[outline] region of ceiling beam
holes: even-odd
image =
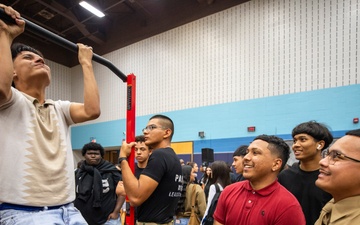
[[[51,2],[51,4],[48,4],[41,0],[35,0],[39,3],[47,7],[64,17],[70,20],[75,26],[84,36],[98,44],[104,44],[105,42],[106,41],[94,35],[87,30],[84,24],[81,23],[73,13],[66,8],[59,4],[54,1]]]

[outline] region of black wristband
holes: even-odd
[[[118,164],[122,165],[121,164],[121,163],[124,159],[125,160],[127,161],[127,157],[119,157],[118,160]]]

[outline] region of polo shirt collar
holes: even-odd
[[[276,180],[271,184],[266,187],[263,188],[258,190],[254,190],[251,186],[250,183],[251,182],[247,180],[247,183],[243,187],[249,191],[254,192],[262,196],[267,196],[271,194],[273,192],[278,188],[280,184]]]

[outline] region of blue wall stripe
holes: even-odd
[[[249,143],[253,137],[262,134],[281,135],[285,135],[286,139],[292,139],[289,136],[293,127],[300,123],[311,120],[315,120],[327,124],[333,133],[343,133],[348,130],[360,128],[360,124],[353,124],[351,120],[355,117],[360,117],[360,85],[346,86],[270,97],[221,104],[203,107],[187,109],[162,113],[173,119],[175,126],[175,131],[173,142],[194,141],[194,152],[197,153],[204,147],[214,148],[215,152],[230,152],[234,150],[234,146],[238,146],[243,143]],[[125,119],[77,126],[72,127],[72,143],[73,149],[79,149],[86,143],[90,141],[90,137],[95,137],[99,143],[106,147],[121,145],[121,141],[126,137],[122,134],[126,129]],[[148,120],[152,115],[136,117],[136,135],[141,134],[141,129],[146,126]],[[247,132],[247,126],[256,126],[256,132],[251,133]],[[205,131],[205,138],[201,140],[198,136],[199,131]]]

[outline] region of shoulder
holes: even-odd
[[[298,201],[294,195],[290,192],[283,186],[279,183],[278,182],[278,186],[276,192],[275,192],[277,196],[282,196],[279,200],[285,203],[290,205],[294,203],[298,203]]]
[[[196,192],[204,192],[200,185],[196,184],[189,184],[191,185],[195,185],[195,188]]]
[[[152,151],[152,154],[156,153],[157,154],[162,154],[171,155],[175,154],[176,155],[174,151],[171,147],[165,147],[167,148],[162,148],[156,149]]]
[[[224,193],[227,192],[238,191],[244,188],[244,186],[248,181],[246,180],[244,181],[242,181],[231,184],[225,187],[223,191]]]

